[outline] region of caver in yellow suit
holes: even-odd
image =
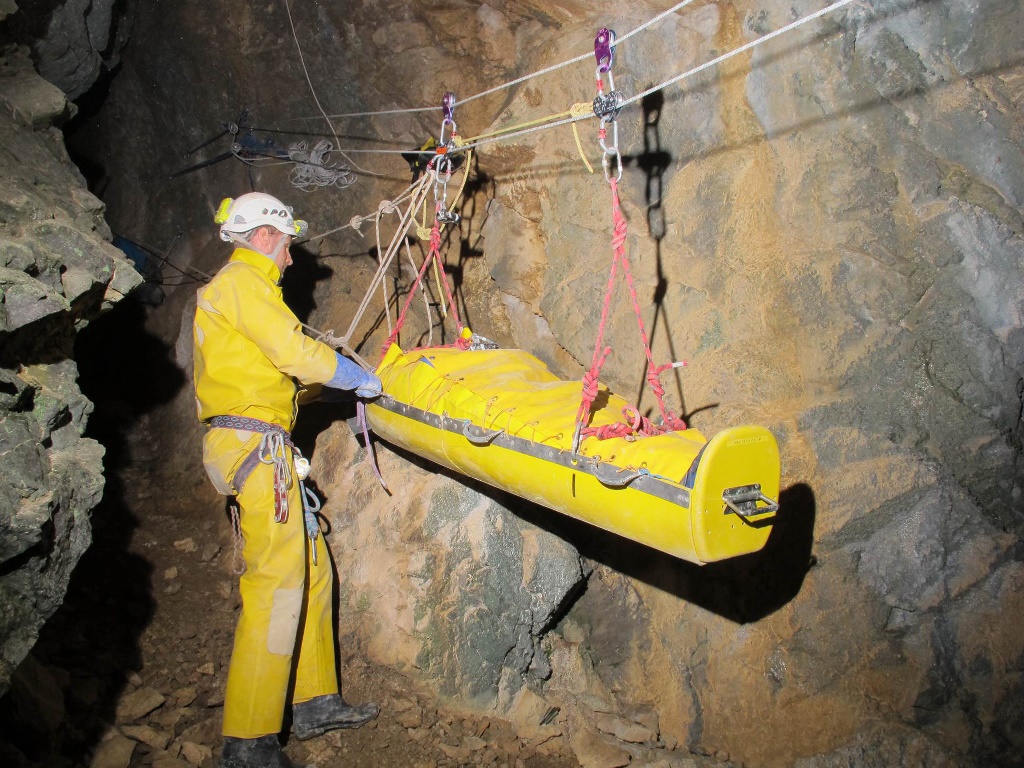
[[[246,570],[240,581],[242,604],[228,676],[224,710],[222,766],[291,766],[276,738],[282,727],[289,682],[294,667],[293,722],[297,738],[308,738],[334,728],[357,727],[377,714],[376,705],[350,706],[339,697],[332,617],[332,567],[323,537],[307,531],[303,496],[288,435],[295,424],[300,384],[322,384],[370,397],[380,393],[380,381],[324,344],[303,335],[299,321],[283,301],[278,281],[291,259],[287,247],[303,226],[278,199],[255,192],[224,203],[218,215],[222,237],[238,244],[227,265],[198,293],[194,329],[194,375],[199,419],[210,427],[204,438],[204,464],[219,492],[237,496]]]

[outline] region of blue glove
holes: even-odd
[[[383,393],[382,384],[379,378],[373,373],[367,373],[368,381],[355,390],[356,395],[362,398],[372,399],[381,396]]]
[[[336,352],[337,365],[333,377],[325,383],[326,387],[337,389],[354,390],[358,396],[370,398],[380,396],[382,392],[382,386],[380,380],[374,373],[365,371],[354,362]]]

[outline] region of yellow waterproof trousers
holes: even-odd
[[[339,691],[336,667],[332,615],[332,564],[322,535],[315,540],[317,566],[313,564],[303,519],[303,508],[297,479],[289,493],[289,518],[283,523],[274,522],[274,466],[258,462],[237,495],[244,546],[243,553],[246,570],[240,580],[241,610],[236,630],[225,695],[223,735],[249,739],[281,732],[289,682],[295,668],[294,703]],[[204,440],[204,461],[215,486],[230,485],[238,466],[260,443],[260,434],[228,429],[210,429]],[[292,665],[297,650],[298,661]]]

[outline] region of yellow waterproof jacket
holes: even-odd
[[[283,301],[278,267],[270,258],[251,250],[238,248],[213,280],[199,291],[193,331],[194,349],[194,379],[199,420],[204,421],[219,415],[239,415],[271,422],[291,431],[296,420],[299,388],[295,380],[304,384],[322,384],[331,380],[337,368],[337,356],[332,348],[303,334],[300,322]]]

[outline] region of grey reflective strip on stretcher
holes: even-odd
[[[484,448],[492,444],[593,476],[604,485],[615,488],[629,487],[686,508],[690,507],[690,493],[688,489],[665,482],[641,469],[627,469],[586,456],[578,456],[575,462],[569,449],[558,449],[533,441],[511,435],[503,430],[490,431],[472,424],[469,420],[452,418],[445,415],[437,415],[397,401],[387,394],[373,401],[372,405],[432,427],[463,436],[471,443]]]

